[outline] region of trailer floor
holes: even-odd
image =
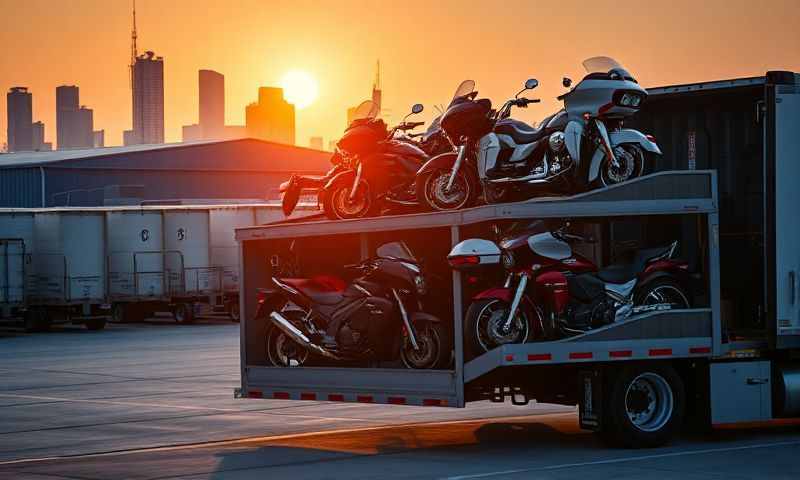
[[[243,478],[572,478],[582,475],[599,478],[800,478],[800,426],[722,431],[700,437],[684,437],[669,448],[643,451],[612,450],[601,446],[593,435],[577,430],[574,409],[543,405],[517,407],[479,403],[464,409],[429,408],[272,400],[233,400],[232,389],[238,385],[238,325],[210,319],[191,326],[176,326],[166,317],[140,325],[113,325],[101,332],[89,332],[79,327],[64,327],[47,334],[24,334],[11,331],[0,332],[0,479]]]

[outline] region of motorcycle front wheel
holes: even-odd
[[[406,368],[413,369],[427,369],[446,368],[449,360],[452,346],[451,347],[450,337],[441,324],[437,323],[430,323],[418,328],[416,340],[419,348],[415,350],[409,339],[405,339],[401,353],[401,361]]]
[[[439,169],[425,174],[417,180],[417,197],[420,202],[426,204],[430,209],[438,211],[448,211],[471,207],[475,204],[479,189],[478,182],[468,168],[461,168],[457,173],[451,188],[446,188],[451,174],[451,169]]]
[[[468,309],[465,319],[465,349],[469,358],[474,358],[502,345],[525,343],[532,339],[534,315],[529,309],[522,305],[518,309],[508,331],[504,328],[511,306],[508,302],[498,299],[481,299],[472,303]]]
[[[376,202],[371,192],[370,186],[365,180],[361,180],[356,189],[356,194],[351,199],[352,180],[343,180],[335,183],[329,188],[322,191],[322,202],[324,211],[327,217],[332,220],[362,218],[374,215],[377,209]]]
[[[615,165],[606,155],[601,166],[599,179],[601,186],[605,187],[622,183],[641,176],[643,174],[645,161],[645,152],[639,144],[622,144],[614,147],[614,154],[617,161]]]

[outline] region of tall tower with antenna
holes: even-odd
[[[381,61],[377,60],[376,67],[376,72],[372,90],[372,100],[375,105],[377,105],[379,111],[381,110],[381,106],[382,94],[380,83],[380,62]]]
[[[133,20],[131,36],[131,58],[129,68],[130,87],[132,90],[134,85],[133,80],[133,71],[136,59],[138,55],[137,44],[136,14],[136,4],[135,0],[133,0],[133,5],[132,16]]]

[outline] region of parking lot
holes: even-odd
[[[160,317],[141,324],[110,325],[106,331],[89,332],[80,327],[58,327],[48,334],[26,334],[10,329],[0,333],[0,478],[99,479],[144,478],[571,478],[588,475],[593,478],[798,478],[800,469],[794,458],[800,451],[800,428],[795,425],[717,431],[703,436],[685,436],[668,448],[643,451],[616,450],[605,447],[591,434],[577,430],[575,409],[544,405],[521,407],[480,403],[457,409],[271,400],[236,400],[232,392],[239,382],[239,325],[225,321],[205,319],[194,325],[175,325],[170,317]]]

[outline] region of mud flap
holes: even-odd
[[[579,407],[579,425],[581,429],[596,431],[601,431],[603,426],[602,421],[603,414],[602,410],[603,402],[603,394],[602,375],[599,370],[588,370],[579,372],[579,379],[580,383],[579,390],[580,394]]]
[[[290,216],[294,210],[300,198],[301,188],[298,180],[294,175],[291,179],[287,188],[283,195],[282,202],[282,211],[286,217]]]

